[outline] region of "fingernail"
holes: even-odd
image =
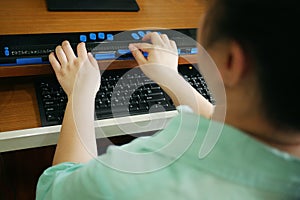
[[[129,44],[129,49],[130,51],[134,51],[138,49],[132,44]]]

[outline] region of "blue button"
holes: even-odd
[[[107,34],[107,40],[113,41],[114,40],[114,36],[111,34]]]
[[[178,53],[180,56],[181,52],[181,49],[178,49]]]
[[[87,40],[87,36],[85,35],[80,35],[80,41],[82,42],[86,42]]]
[[[8,47],[4,47],[5,50],[9,50],[9,48]]]
[[[143,52],[143,55],[146,57],[148,57],[148,52]]]
[[[42,63],[42,59],[41,57],[38,57],[34,58],[20,58],[16,59],[16,64],[20,65],[25,64],[38,64]]]
[[[118,53],[122,55],[126,54],[130,54],[132,52],[128,49],[120,49],[119,48]]]
[[[147,34],[151,33],[151,31],[146,31],[146,35]]]
[[[4,52],[5,56],[9,56],[10,54],[9,50],[7,48]]]
[[[98,54],[95,54],[95,59],[98,60],[103,60],[114,59],[115,57],[115,53],[102,53]]]
[[[132,33],[131,35],[133,39],[138,40],[140,39],[139,35],[135,33]]]
[[[102,40],[106,39],[105,38],[105,34],[103,32],[99,32],[98,34],[98,38]]]
[[[97,38],[96,34],[94,33],[90,33],[89,37],[90,35],[90,40],[96,40]]]
[[[197,54],[198,53],[198,49],[196,48],[192,48],[191,50],[191,54]]]
[[[145,35],[144,31],[138,31],[138,34],[142,37],[146,36]]]

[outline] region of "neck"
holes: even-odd
[[[282,131],[275,130],[273,126],[268,126],[266,123],[264,129],[262,126],[261,129],[265,132],[259,132],[259,130],[251,130],[251,132],[248,132],[249,134],[262,142],[275,148],[288,153],[292,155],[300,158],[300,132]]]
[[[255,116],[249,116],[246,118],[235,118],[228,116],[226,123],[230,124],[236,127],[258,140],[268,145],[277,149],[288,153],[296,157],[300,158],[300,132],[296,132],[280,130],[274,126],[271,125],[267,120],[262,118],[260,114]]]
[[[230,124],[239,129],[242,130],[251,136],[264,143],[275,148],[288,153],[292,155],[300,158],[300,132],[284,130],[277,127],[270,123],[268,119],[262,114],[263,110],[260,105],[258,92],[252,88],[247,88],[247,85],[242,88],[237,87],[233,89],[227,87],[227,106],[226,123]]]

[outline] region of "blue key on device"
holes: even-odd
[[[144,31],[138,31],[138,34],[143,38],[145,35]]]
[[[107,40],[112,41],[114,40],[114,36],[111,34],[107,34]]]
[[[99,32],[98,34],[98,38],[102,40],[106,39],[105,38],[105,34],[103,32]]]
[[[143,55],[146,57],[148,57],[148,52],[143,52]]]
[[[120,55],[129,54],[132,52],[128,49],[119,49],[118,52]]]
[[[8,47],[4,47],[4,52],[5,56],[9,56],[10,55],[9,48]]]
[[[94,56],[96,60],[105,60],[114,59],[115,58],[115,54],[113,53],[98,53],[100,54],[95,54],[95,56]]]
[[[196,48],[192,48],[191,50],[191,54],[197,54],[198,53],[198,49]]]
[[[132,33],[131,35],[133,39],[138,40],[140,39],[139,35],[136,33]]]
[[[94,33],[90,33],[89,37],[90,35],[90,40],[96,40],[97,38],[96,34]]]
[[[16,64],[20,65],[29,64],[41,64],[43,62],[41,57],[36,57],[34,58],[17,58],[16,60]]]
[[[85,35],[80,35],[80,41],[82,42],[86,42],[87,40],[87,36]]]

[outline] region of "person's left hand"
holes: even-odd
[[[55,50],[56,55],[52,52],[49,56],[49,60],[55,72],[57,78],[60,84],[67,95],[69,99],[72,97],[73,93],[85,95],[90,95],[94,98],[100,86],[100,73],[97,61],[94,58],[91,54],[86,51],[85,43],[79,43],[77,47],[77,57],[75,54],[69,42],[68,41],[64,41],[61,46],[57,46]]]

